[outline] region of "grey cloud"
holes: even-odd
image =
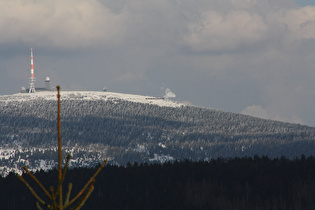
[[[35,54],[35,70],[39,87],[46,76],[50,76],[53,84],[60,84],[65,89],[77,89],[100,90],[105,86],[111,91],[123,92],[161,96],[165,94],[160,87],[166,87],[175,92],[177,100],[188,101],[194,104],[237,112],[247,113],[256,111],[275,119],[315,125],[315,121],[309,115],[315,102],[313,65],[314,67],[315,25],[315,7],[300,7],[292,0],[263,1],[257,0],[230,0],[226,1],[208,0],[135,0],[131,1],[113,0],[87,1],[79,0],[33,1],[0,1],[0,58],[2,65],[0,69],[1,94],[13,93],[12,84],[17,88],[28,83],[29,49],[33,46]],[[9,89],[7,80],[11,80]]]

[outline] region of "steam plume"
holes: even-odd
[[[176,94],[172,92],[169,88],[168,88],[165,89],[165,93],[164,97],[165,99],[172,98],[176,97]]]

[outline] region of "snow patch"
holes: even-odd
[[[105,100],[103,101],[112,100],[112,101],[119,100],[124,100],[139,103],[145,103],[168,107],[178,107],[185,106],[185,104],[173,101],[167,99],[176,95],[169,90],[166,95],[167,95],[166,99],[160,98],[157,101],[155,97],[139,95],[110,92],[85,91],[61,91],[61,100]],[[14,101],[18,101],[20,102],[38,99],[47,100],[57,100],[56,92],[52,91],[46,91],[42,92],[38,92],[30,94],[28,93],[19,93],[11,95],[4,95],[0,96],[0,103],[4,103],[5,105],[10,102]]]
[[[157,161],[163,163],[169,161],[173,161],[175,160],[172,156],[168,155],[162,155],[154,154],[154,158],[148,160],[151,161]]]

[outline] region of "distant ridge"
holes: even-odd
[[[110,92],[82,91],[61,91],[61,98],[62,134],[65,150],[73,155],[71,166],[92,166],[97,164],[105,158],[109,159],[111,164],[125,165],[129,162],[161,162],[188,159],[195,160],[208,160],[219,157],[239,157],[259,155],[265,155],[271,158],[284,156],[291,159],[299,157],[303,154],[307,156],[315,155],[315,128],[301,125],[262,119],[244,115],[207,108],[185,105],[171,100],[154,97]],[[48,91],[29,94],[17,94],[0,96],[0,174],[4,176],[11,171],[19,172],[23,163],[33,170],[55,168],[56,134],[56,93]]]
[[[61,97],[66,100],[100,100],[117,99],[141,103],[146,103],[153,104],[161,106],[165,106],[174,107],[184,106],[185,105],[162,97],[157,97],[129,94],[111,92],[91,91],[61,91]],[[26,93],[19,93],[11,95],[6,95],[0,96],[0,102],[11,101],[18,101],[33,100],[38,98],[46,100],[56,100],[56,92],[52,91],[40,91],[32,94]]]

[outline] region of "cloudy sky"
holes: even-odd
[[[43,86],[46,75],[50,77],[53,85],[61,85],[62,90],[102,90],[105,85],[109,91],[156,96],[163,96],[168,89],[177,95],[175,100],[200,106],[253,115],[260,117],[315,126],[315,0],[192,0],[20,0],[0,0],[0,95],[16,93],[21,86],[28,87],[30,72],[30,48],[34,49],[35,74],[37,87]]]

